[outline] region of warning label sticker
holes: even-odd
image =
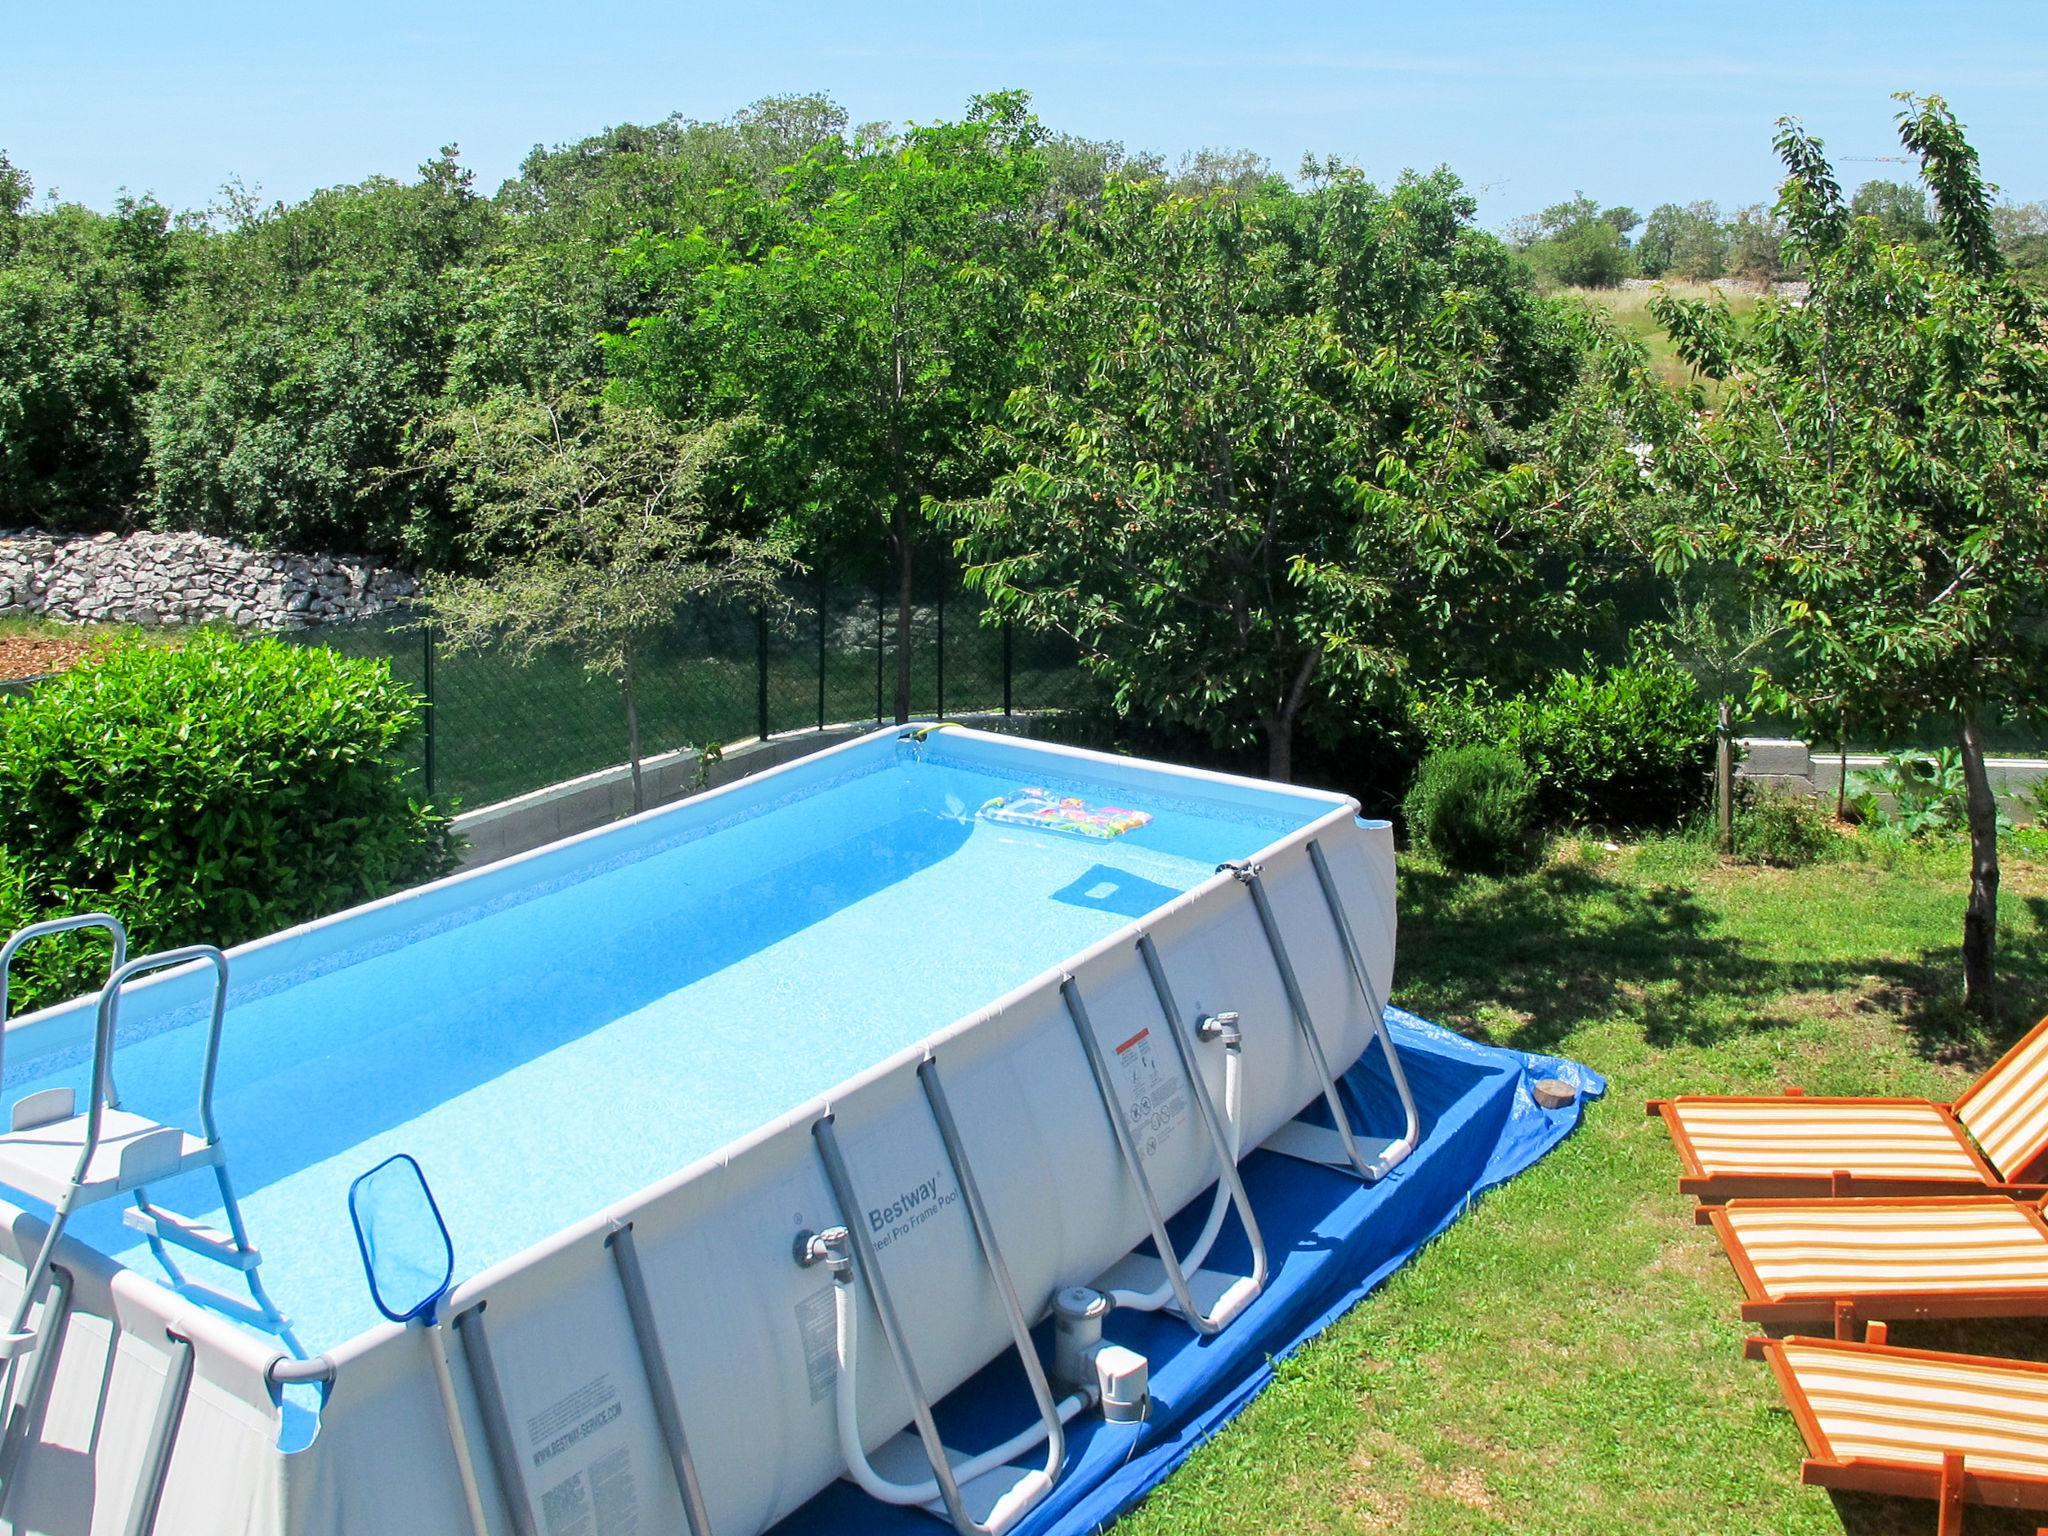
[[[616,1432],[608,1434],[623,1416],[624,1405],[607,1375],[600,1375],[574,1389],[529,1418],[526,1425],[531,1465],[556,1474],[558,1479],[538,1495],[545,1536],[635,1536],[639,1528],[637,1495],[628,1447],[618,1445],[606,1450],[603,1440],[616,1440]],[[565,1466],[575,1468],[561,1476]]]
[[[1188,1112],[1187,1093],[1178,1073],[1163,1060],[1160,1043],[1149,1027],[1118,1044],[1113,1057],[1124,1080],[1124,1102],[1134,1138],[1142,1154],[1147,1156],[1182,1123]]]
[[[835,1302],[833,1285],[829,1283],[796,1303],[795,1312],[804,1354],[810,1401],[815,1405],[832,1395],[837,1375]]]

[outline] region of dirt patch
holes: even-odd
[[[80,660],[90,650],[90,643],[86,638],[52,637],[0,633],[0,680],[40,676],[64,671]]]

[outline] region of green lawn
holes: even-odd
[[[1831,1497],[1798,1485],[1799,1439],[1765,1367],[1742,1361],[1737,1286],[1710,1230],[1692,1225],[1668,1141],[1642,1101],[1671,1093],[1805,1086],[1814,1091],[1952,1094],[2048,1001],[2048,857],[2015,851],[2006,863],[2001,942],[2009,1007],[1996,1032],[1964,1025],[1954,995],[1965,863],[1960,846],[1886,852],[1794,872],[1725,867],[1700,844],[1668,840],[1608,851],[1597,843],[1564,843],[1540,872],[1507,881],[1453,878],[1420,857],[1403,859],[1396,1000],[1418,1013],[1506,1045],[1570,1054],[1609,1074],[1611,1094],[1549,1159],[1485,1200],[1387,1285],[1279,1369],[1278,1382],[1117,1529],[1122,1536],[1271,1531],[1620,1536],[1641,1533],[1931,1533],[1931,1504]],[[1902,1325],[1896,1341],[2048,1358],[2048,1324]],[[1972,1509],[1975,1536],[2034,1531],[2039,1521]]]

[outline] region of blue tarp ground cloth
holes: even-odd
[[[1421,1115],[1422,1138],[1416,1150],[1377,1185],[1262,1150],[1246,1157],[1241,1172],[1268,1250],[1272,1272],[1264,1292],[1218,1336],[1205,1341],[1171,1314],[1115,1311],[1105,1336],[1148,1357],[1153,1401],[1145,1422],[1118,1426],[1086,1413],[1069,1426],[1064,1474],[1047,1500],[1014,1528],[1018,1536],[1081,1536],[1109,1525],[1242,1409],[1273,1379],[1273,1363],[1321,1332],[1459,1216],[1476,1195],[1530,1167],[1578,1124],[1586,1101],[1606,1091],[1602,1076],[1574,1062],[1482,1045],[1397,1009],[1386,1014]],[[1028,1389],[1011,1351],[939,1404],[939,1426],[948,1444],[969,1452],[1022,1429],[1032,1414]],[[923,1510],[883,1505],[841,1480],[779,1524],[772,1536],[824,1536],[828,1533],[935,1536],[949,1527]],[[1381,1052],[1373,1047],[1342,1079],[1359,1131],[1397,1133],[1402,1114]],[[1251,1260],[1235,1221],[1230,1221],[1205,1267],[1243,1274]],[[1556,1111],[1538,1106],[1529,1085],[1550,1076],[1578,1087],[1580,1098]],[[1172,1226],[1183,1246],[1197,1229],[1209,1203],[1199,1196]],[[1050,1359],[1049,1330],[1042,1330],[1041,1358]],[[1040,1452],[1019,1459],[1035,1467]]]

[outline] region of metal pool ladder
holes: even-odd
[[[38,1329],[28,1326],[65,1226],[77,1210],[132,1193],[126,1223],[144,1234],[175,1291],[279,1338],[296,1357],[303,1354],[286,1321],[269,1298],[259,1277],[260,1253],[250,1244],[229,1174],[212,1102],[228,982],[228,961],[217,947],[198,944],[128,960],[125,929],[110,915],[93,913],[35,924],[13,935],[0,950],[0,1028],[6,1021],[6,977],[16,952],[32,940],[67,931],[99,927],[112,935],[115,956],[97,1002],[90,1100],[82,1114],[69,1087],[43,1089],[14,1104],[8,1130],[0,1135],[0,1183],[52,1207],[53,1215],[0,1340],[8,1388],[17,1362],[43,1334],[62,1327],[62,1317],[46,1315]],[[118,1001],[125,984],[137,976],[189,964],[211,966],[212,985],[198,1105],[199,1134],[123,1109],[112,1072]],[[148,1184],[201,1168],[213,1170],[228,1230],[220,1231],[151,1200]],[[251,1296],[248,1302],[186,1278],[170,1255],[174,1247],[240,1272]]]

